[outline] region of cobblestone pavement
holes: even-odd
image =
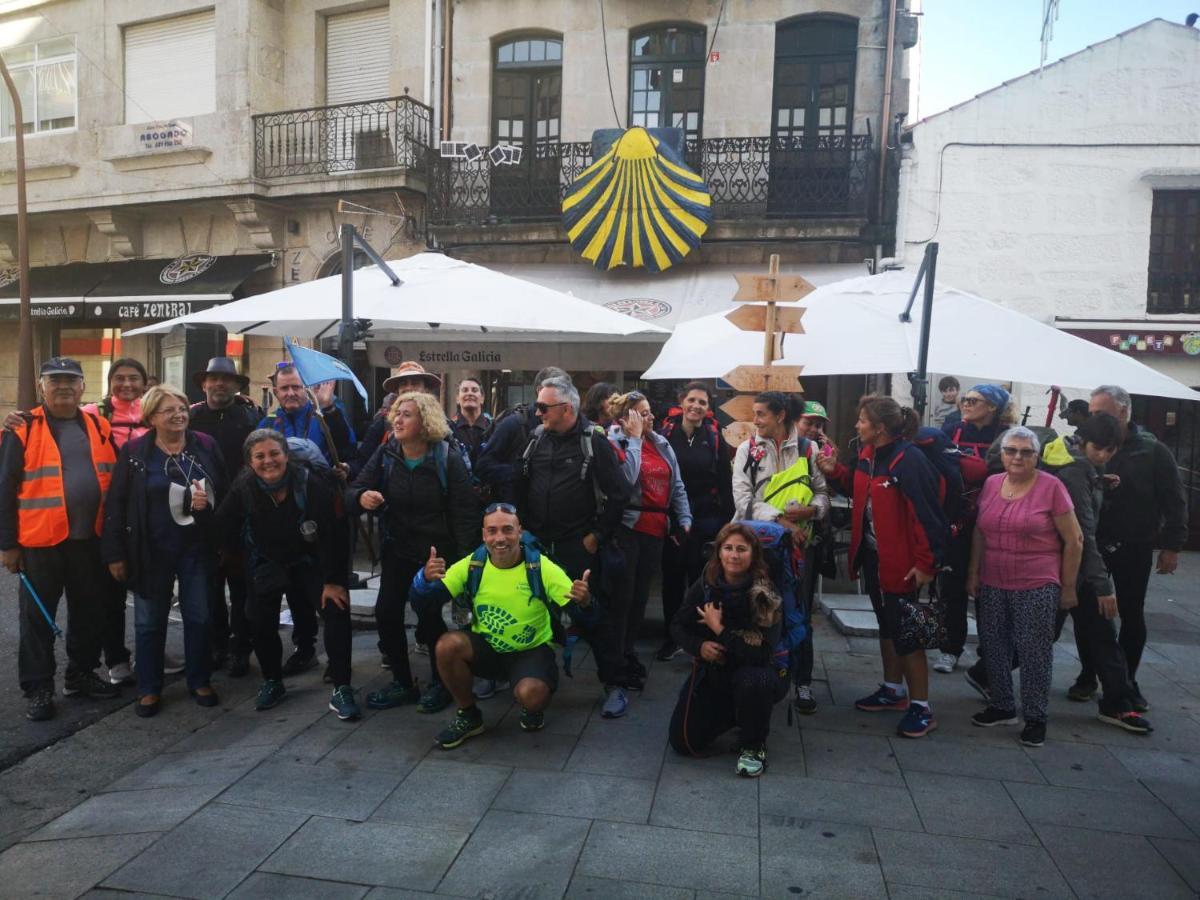
[[[817,622],[819,713],[788,727],[784,705],[776,708],[768,774],[757,781],[736,778],[730,752],[699,760],[677,757],[665,747],[665,725],[689,663],[653,664],[647,687],[620,721],[601,720],[598,687],[586,657],[557,693],[542,733],[523,734],[512,701],[499,697],[481,703],[490,730],[449,753],[432,748],[432,737],[448,718],[407,709],[369,713],[357,724],[340,723],[329,711],[319,669],[291,681],[286,702],[264,714],[251,708],[254,679],[217,681],[222,707],[201,710],[174,684],[157,719],[141,720],[125,707],[0,774],[0,896],[88,896],[413,898],[431,895],[496,898],[935,897],[1195,897],[1200,890],[1200,555],[1188,554],[1178,576],[1154,579],[1149,617],[1152,640],[1139,681],[1152,706],[1153,736],[1137,737],[1096,721],[1094,705],[1069,703],[1063,694],[1076,673],[1071,640],[1058,645],[1048,742],[1042,749],[1021,748],[1015,728],[973,729],[968,718],[981,704],[960,673],[933,676],[932,699],[941,728],[920,742],[894,737],[895,715],[855,713],[851,703],[877,684],[876,642],[843,636]],[[372,634],[359,634],[355,674],[361,689],[383,683]],[[428,669],[425,657],[413,656],[418,676]]]

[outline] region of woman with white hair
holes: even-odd
[[[982,727],[1017,724],[1010,665],[1015,649],[1021,665],[1022,745],[1037,747],[1044,744],[1057,610],[1076,607],[1076,585],[1083,549],[1083,537],[1069,493],[1060,480],[1037,468],[1040,447],[1036,435],[1029,429],[1019,426],[1008,429],[1001,437],[1001,454],[1005,472],[988,478],[981,493],[967,580],[967,590],[977,598],[979,638],[985,653],[990,690],[989,707],[973,716],[973,724]]]

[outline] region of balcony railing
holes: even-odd
[[[285,111],[254,116],[256,176],[263,179],[302,175],[323,175],[375,169],[396,169],[423,170],[431,142],[432,108],[407,96],[374,101]]]
[[[866,216],[873,180],[873,153],[870,135],[805,140],[763,137],[702,139],[687,142],[684,158],[690,167],[703,175],[713,199],[715,219],[755,219]],[[496,224],[510,222],[545,222],[558,220],[565,190],[592,161],[590,141],[539,144],[519,165],[493,165],[486,155],[480,160],[442,159],[432,150],[428,167],[428,216],[430,224],[445,226]]]

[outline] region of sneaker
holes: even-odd
[[[875,712],[876,711],[894,710],[901,711],[909,708],[909,700],[906,694],[900,695],[881,683],[878,690],[871,695],[857,700],[854,705],[858,710]]]
[[[931,707],[913,703],[909,705],[907,711],[897,727],[897,733],[901,736],[909,738],[921,738],[938,727],[936,720],[933,715]]]
[[[1046,733],[1046,724],[1043,722],[1027,722],[1020,736],[1020,744],[1032,747],[1040,747],[1044,745]]]
[[[184,672],[186,666],[185,661],[179,659],[169,654],[164,654],[163,661],[163,671],[164,675],[174,675]]]
[[[416,642],[414,648],[415,652],[419,654],[428,656],[431,653],[427,644]]]
[[[1018,723],[1018,719],[1014,710],[1002,710],[988,705],[986,709],[973,715],[972,724],[981,727],[993,727],[999,725],[1014,725]]]
[[[228,670],[228,676],[235,678],[239,678],[243,677],[248,673],[249,667],[249,658],[248,654],[238,653],[234,653],[231,659]]]
[[[519,723],[522,730],[528,732],[533,732],[541,730],[544,726],[544,711],[531,711],[522,707]]]
[[[809,715],[817,712],[817,704],[810,685],[797,685],[793,705],[796,712],[805,715]]]
[[[272,708],[278,704],[287,692],[281,680],[268,679],[263,682],[255,698],[255,710],[262,711]]]
[[[70,673],[65,677],[63,692],[64,696],[80,696],[103,699],[116,697],[120,695],[120,690],[118,686],[98,676],[92,671]]]
[[[417,703],[421,697],[419,687],[415,684],[406,686],[396,681],[392,681],[382,689],[367,694],[367,707],[373,709],[387,709],[405,705]]]
[[[1136,680],[1132,684],[1133,693],[1132,702],[1135,712],[1144,713],[1150,711],[1150,704],[1142,694]]]
[[[1110,714],[1101,711],[1098,716],[1099,720],[1136,734],[1147,734],[1153,731],[1153,727],[1139,712],[1132,711]]]
[[[455,717],[448,726],[435,737],[435,743],[445,750],[452,749],[458,746],[468,738],[481,734],[484,730],[482,713],[477,707],[473,706],[469,709],[458,708]]]
[[[361,718],[361,710],[355,698],[355,690],[349,685],[344,685],[333,689],[329,703],[330,710],[336,713],[338,718],[343,721],[354,720]]]
[[[765,770],[767,766],[765,749],[742,749],[735,767],[738,776],[752,778],[760,776]]]
[[[475,678],[473,685],[473,694],[476,699],[489,699],[497,694],[497,692],[507,690],[511,684],[506,680],[500,681],[492,679],[479,678]]]
[[[132,668],[129,662],[122,662],[109,667],[108,670],[108,678],[111,684],[119,686],[133,684],[135,680],[133,675]]]
[[[964,673],[964,677],[968,684],[976,690],[986,702],[990,702],[990,693],[986,674],[986,670],[980,661],[975,664]]]
[[[293,677],[319,665],[316,654],[315,649],[297,649],[285,662],[282,669],[282,674],[286,677]]]
[[[668,640],[662,644],[660,648],[656,651],[655,658],[657,661],[666,662],[684,653],[683,649],[672,641]]]
[[[939,655],[932,667],[934,671],[945,674],[951,674],[955,670],[959,657],[958,655],[944,652]]]
[[[1077,702],[1086,702],[1094,698],[1098,689],[1096,678],[1087,676],[1081,674],[1067,690],[1066,695],[1069,700]]]
[[[31,721],[43,721],[51,719],[55,713],[54,693],[52,689],[41,689],[29,696],[26,714],[26,718]]]
[[[392,670],[393,666],[391,658],[386,654],[382,654],[380,658],[380,668],[384,670]]]
[[[603,718],[613,719],[626,715],[628,704],[627,694],[624,688],[615,686],[609,686],[606,692],[606,698],[602,707],[601,714]]]
[[[427,714],[432,714],[442,711],[453,703],[453,698],[447,689],[440,683],[434,683],[419,697],[417,712]]]

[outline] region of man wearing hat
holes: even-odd
[[[237,371],[234,361],[225,356],[209,359],[207,369],[192,374],[192,382],[204,391],[206,399],[190,406],[190,428],[213,437],[224,458],[231,481],[244,467],[243,445],[247,435],[257,427],[263,411],[245,394],[251,380]],[[215,668],[220,668],[231,651],[229,674],[234,677],[246,675],[251,648],[249,631],[245,619],[246,584],[240,560],[225,557],[220,565],[210,597],[210,617]],[[229,587],[229,609],[225,604],[225,584]]]
[[[357,440],[349,420],[334,393],[335,383],[331,381],[311,386],[333,444],[331,448],[312,402],[295,366],[288,362],[280,362],[270,378],[279,408],[258,423],[258,427],[276,430],[288,437],[304,438],[313,442],[323,453],[329,463],[342,473],[350,471],[346,464],[353,455]]]
[[[37,722],[54,716],[55,637],[48,619],[54,617],[64,589],[68,607],[66,695],[114,697],[120,689],[94,674],[100,662],[102,607],[94,591],[104,578],[99,546],[104,500],[117,458],[108,421],[97,415],[79,410],[85,384],[81,366],[75,359],[56,357],[42,363],[39,384],[44,401],[24,416],[24,425],[0,441],[0,549],[5,567],[12,573],[24,572],[38,599],[23,582],[20,593],[19,679],[28,702],[27,717]]]

